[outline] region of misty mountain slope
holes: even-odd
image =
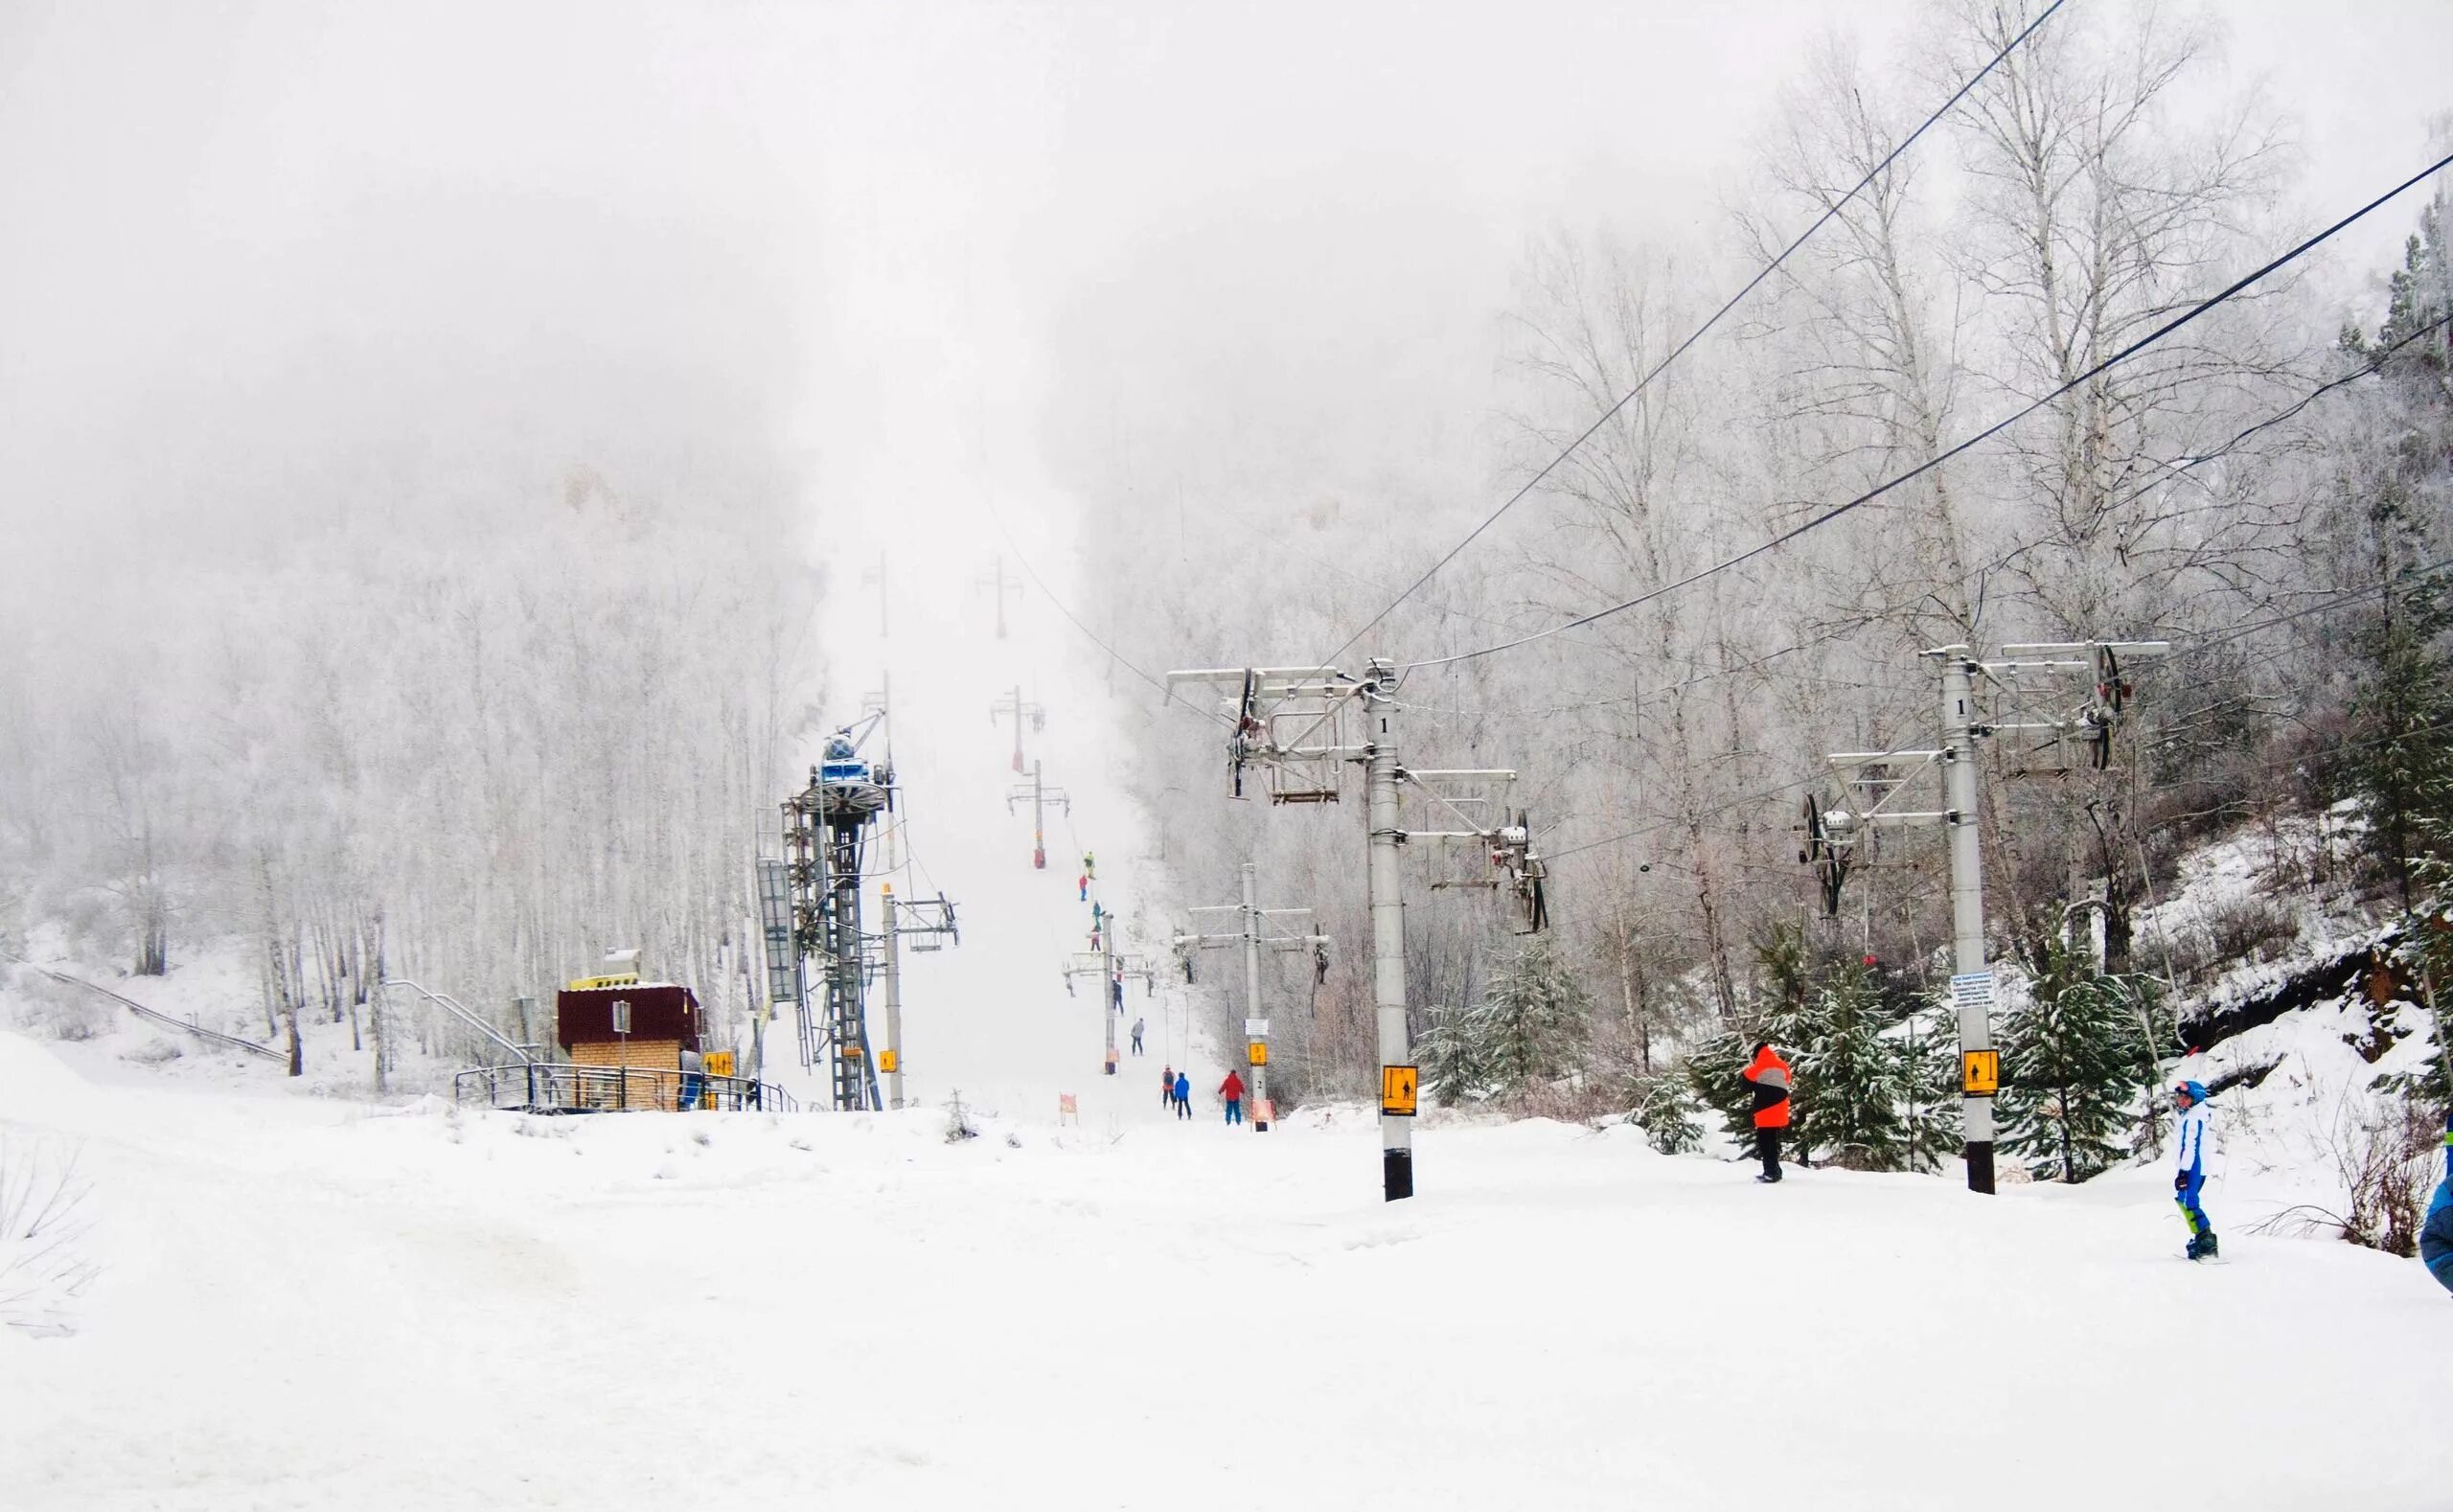
[[[2190,1497],[2231,1508],[2424,1504],[2453,1462],[2435,1423],[2434,1330],[2445,1307],[2411,1266],[2340,1245],[2237,1238],[2221,1268],[2189,1267],[2159,1172],[1977,1199],[1937,1180],[1810,1172],[1765,1191],[1737,1165],[1651,1155],[1630,1130],[1427,1125],[1417,1200],[1383,1207],[1368,1118],[1300,1114],[1269,1137],[1197,1125],[1058,1132],[999,1122],[951,1145],[936,1110],[856,1116],[653,1115],[562,1120],[84,1085],[32,1041],[0,1035],[0,1124],[11,1143],[80,1141],[100,1278],[74,1300],[78,1332],[40,1340],[0,1328],[0,1446],[13,1508],[658,1507],[679,1501],[880,1498],[911,1507],[1362,1505],[1717,1506],[1735,1476],[1823,1509],[1960,1506],[1972,1465],[2000,1508],[2132,1504],[2164,1494],[2174,1454],[2194,1447]]]
[[[935,1108],[959,1091],[967,1107],[1018,1121],[1055,1122],[1061,1094],[1073,1093],[1085,1130],[1109,1130],[1122,1120],[1159,1117],[1155,1080],[1162,1064],[1191,1068],[1204,1095],[1220,1080],[1205,1046],[1193,1045],[1181,974],[1172,969],[1169,883],[1149,853],[1145,822],[1115,776],[1126,751],[1114,720],[1116,698],[1150,695],[1136,685],[1111,695],[1080,640],[1041,588],[1027,585],[1008,600],[1001,639],[992,594],[974,580],[997,567],[1019,579],[1019,560],[996,549],[896,553],[887,562],[895,595],[882,637],[874,591],[834,594],[820,632],[830,667],[826,728],[849,722],[867,693],[889,692],[899,809],[894,836],[872,840],[868,859],[905,897],[949,896],[956,903],[961,943],[935,952],[903,951],[906,1102]],[[1079,886],[1085,852],[1096,857],[1091,899],[1123,918],[1117,951],[1149,961],[1157,980],[1130,979],[1116,1039],[1122,1056],[1116,1077],[1107,1077],[1096,978],[1077,977],[1068,993],[1065,969],[1089,966],[1090,912]],[[1035,869],[1028,766],[1036,760],[1045,784],[1067,799],[1045,810],[1046,868]],[[805,1102],[821,1088],[795,1075],[787,1035],[773,1035],[768,1064]],[[990,712],[1016,690],[1045,718],[1024,718],[1018,772],[1013,720]],[[873,990],[869,1005],[872,1042],[883,1044],[883,1001]],[[863,896],[864,928],[882,926],[875,881]],[[1129,1028],[1135,1017],[1145,1019],[1145,1056],[1131,1057]]]

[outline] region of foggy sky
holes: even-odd
[[[1789,0],[1713,5],[1341,6],[133,5],[13,0],[0,17],[0,513],[21,545],[81,538],[98,567],[116,550],[190,549],[403,509],[435,491],[498,500],[581,458],[661,479],[752,478],[791,492],[811,527],[870,539],[905,510],[974,525],[982,493],[1040,525],[1063,512],[1047,461],[1143,414],[1355,474],[1442,446],[1466,458],[1487,405],[1510,272],[1528,238],[1598,224],[1709,246],[1779,84],[1839,9]],[[2335,6],[2320,27],[2287,0],[2224,6],[2235,82],[2253,78],[2297,121],[2308,214],[2328,218],[2418,165],[2453,42],[2453,8],[2428,0]],[[1845,10],[1869,57],[1914,39],[1922,8],[1888,1]],[[2355,292],[2409,226],[2390,214],[2335,263],[2327,287]]]

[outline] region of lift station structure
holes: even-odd
[[[762,878],[761,896],[768,946],[771,999],[791,998],[795,1006],[801,1065],[814,1071],[822,1058],[828,1063],[833,1107],[842,1111],[883,1108],[865,1021],[866,954],[860,921],[863,852],[870,827],[894,807],[894,776],[890,758],[873,762],[861,755],[860,745],[883,719],[881,713],[832,735],[806,789],[782,803],[783,859]]]

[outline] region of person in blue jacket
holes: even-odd
[[[2446,1173],[2434,1193],[2426,1212],[2419,1244],[2421,1258],[2432,1275],[2449,1292],[2453,1292],[2453,1110],[2448,1110],[2444,1138],[2446,1153]]]
[[[2173,1090],[2177,1111],[2175,1198],[2192,1233],[2185,1254],[2191,1261],[2218,1256],[2217,1239],[2199,1200],[2206,1180],[2206,1159],[2209,1153],[2209,1116],[2204,1105],[2207,1094],[2202,1084],[2193,1080],[2183,1083]]]
[[[1180,1072],[1174,1082],[1173,1098],[1176,1114],[1179,1119],[1190,1119],[1192,1115],[1190,1107],[1191,1088],[1188,1073]]]

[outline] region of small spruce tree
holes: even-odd
[[[1478,1042],[1480,1059],[1502,1094],[1513,1097],[1582,1068],[1591,1026],[1591,996],[1547,934],[1533,936],[1525,947],[1503,962],[1491,980],[1481,1004],[1469,1018],[1469,1033]]]
[[[2006,1151],[2051,1165],[2063,1181],[2079,1181],[2099,1173],[2121,1158],[2130,1108],[2147,1073],[2151,1054],[2141,1020],[2151,986],[2144,978],[2098,974],[2086,954],[2053,941],[2025,999],[2002,1019],[2002,1088],[1998,1100]]]
[[[1414,1047],[1426,1088],[1445,1106],[1457,1107],[1486,1099],[1495,1091],[1495,1082],[1471,1011],[1453,1006],[1433,1007],[1428,1026]]]
[[[1960,1114],[1961,1078],[1955,1010],[1946,993],[1929,997],[1907,1014],[1891,1035],[1902,1068],[1902,1098],[1900,1121],[1901,1160],[1906,1170],[1938,1172],[1962,1154],[1964,1137]]]
[[[1867,966],[1851,961],[1829,972],[1811,997],[1795,1066],[1799,1082],[1814,1089],[1812,1097],[1793,1110],[1791,1135],[1801,1153],[1825,1148],[1830,1162],[1860,1171],[1897,1169],[1905,1154],[1901,1112],[1908,1087],[1900,1054],[1884,1031],[1891,1025],[1874,976]]]

